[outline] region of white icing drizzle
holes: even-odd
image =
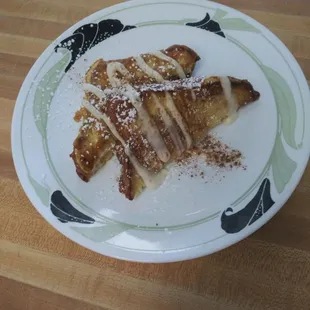
[[[103,106],[108,98],[109,97],[113,98],[113,96],[118,96],[123,98],[121,99],[126,99],[126,98],[122,92],[122,89],[124,86],[118,88],[106,89],[103,90],[91,84],[86,83],[82,85],[85,92],[90,92],[92,93],[101,100],[99,104]]]
[[[134,58],[136,62],[140,69],[144,72],[150,77],[154,79],[158,82],[163,82],[164,80],[164,79],[161,74],[156,71],[146,64],[142,56],[138,56]]]
[[[113,88],[114,87],[119,87],[123,85],[124,83],[120,79],[116,77],[116,73],[118,72],[121,73],[122,76],[127,77],[127,81],[130,80],[131,75],[130,74],[130,73],[122,63],[118,62],[111,62],[107,64],[107,72],[108,78]]]
[[[165,125],[165,127],[168,131],[174,145],[176,149],[177,156],[180,156],[184,150],[184,146],[181,139],[177,129],[173,121],[160,102],[157,96],[153,93],[152,94],[152,98],[155,104],[155,106],[158,110],[160,114]]]
[[[155,52],[148,53],[155,56],[157,56],[156,57],[166,61],[173,65],[175,68],[177,72],[177,73],[181,79],[185,79],[186,77],[186,75],[181,65],[174,59],[166,55],[160,51],[155,51]]]
[[[94,95],[100,99],[105,99],[107,94],[106,93],[106,92],[95,86],[91,84],[87,83],[85,83],[84,85],[83,83],[83,88],[85,92],[90,92],[94,94]]]
[[[194,102],[196,101],[196,95],[194,90],[192,89],[191,91],[191,95]]]
[[[176,107],[173,99],[169,92],[165,92],[166,105],[168,109],[169,110],[176,121],[182,132],[185,138],[187,149],[188,149],[191,147],[192,143],[192,139],[189,133],[188,132],[182,116]]]
[[[163,169],[157,174],[153,174],[151,173],[139,163],[135,156],[132,154],[128,146],[123,139],[119,134],[115,126],[105,114],[99,111],[93,106],[88,102],[84,99],[83,105],[89,112],[97,118],[103,120],[109,128],[110,130],[117,140],[119,140],[123,147],[126,154],[133,165],[136,171],[141,177],[145,183],[146,187],[154,189],[158,187],[162,183],[166,176],[165,169]]]
[[[222,86],[225,97],[227,101],[228,109],[228,116],[226,120],[225,121],[226,124],[230,124],[234,122],[238,117],[238,112],[237,114],[238,106],[236,100],[232,92],[231,82],[229,78],[227,77],[220,77],[221,86]]]
[[[165,163],[169,161],[170,157],[170,153],[166,146],[164,141],[156,125],[152,123],[151,119],[147,111],[144,107],[141,99],[138,92],[130,85],[128,84],[123,86],[122,92],[130,101],[136,109],[138,113],[139,117],[141,121],[141,128],[142,132],[146,135],[148,141],[151,145],[161,161]]]

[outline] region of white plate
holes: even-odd
[[[44,51],[30,71],[21,89],[15,108],[12,126],[12,144],[14,161],[19,178],[32,203],[47,221],[67,237],[84,246],[102,254],[128,260],[147,262],[161,262],[182,260],[209,254],[228,246],[246,237],[264,224],[277,212],[290,196],[297,185],[307,164],[310,147],[310,102],[308,85],[298,64],[286,47],[267,29],[249,17],[233,9],[207,1],[178,0],[156,1],[129,1],[100,11],[84,19],[66,31]],[[247,169],[219,170],[205,168],[209,181],[184,175],[178,180],[177,168],[171,170],[164,184],[156,191],[144,191],[136,201],[130,202],[118,193],[117,178],[120,168],[114,159],[88,183],[84,183],[77,177],[73,163],[69,156],[79,125],[73,122],[72,117],[80,105],[82,96],[81,81],[88,67],[98,58],[115,59],[168,47],[173,44],[185,44],[197,51],[201,58],[193,75],[228,75],[248,79],[261,94],[260,100],[243,109],[238,120],[230,126],[222,125],[215,130],[229,145],[242,151]],[[56,48],[61,42],[67,48]]]

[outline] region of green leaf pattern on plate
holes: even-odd
[[[68,52],[66,52],[61,60],[60,60],[44,75],[37,88],[34,97],[33,107],[33,111],[36,127],[44,139],[46,136],[46,130],[48,117],[48,113],[51,101],[61,79],[64,73],[62,69],[67,65],[70,60],[71,54]]]
[[[226,14],[228,13],[220,9],[218,9],[213,17],[213,20],[217,21],[220,25],[222,30],[231,30],[246,31],[251,32],[260,33],[260,30],[259,30],[245,20],[240,18],[225,18]]]
[[[283,133],[283,137],[288,145],[297,150],[297,145],[295,139],[295,132],[297,115],[295,102],[294,97],[287,82],[275,71],[269,67],[265,66],[261,66],[268,80],[273,92],[277,106],[278,111],[280,118],[280,126]]]
[[[273,69],[264,65],[260,65],[265,74],[272,89],[277,107],[279,122],[279,126],[277,135],[271,158],[272,171],[274,180],[278,193],[282,192],[288,183],[297,167],[297,165],[288,155],[283,145],[282,138],[282,134],[285,141],[291,148],[296,149],[298,148],[295,140],[295,132],[297,116],[295,100],[290,88],[286,81]]]
[[[34,97],[33,106],[33,114],[36,126],[44,141],[46,138],[46,130],[48,118],[48,113],[50,104],[54,94],[64,73],[64,69],[67,64],[70,60],[70,53],[66,52],[63,56],[52,68],[48,70],[40,81],[36,89]],[[27,165],[26,165],[28,172],[28,177],[31,184],[37,195],[41,201],[43,205],[48,206],[49,204],[49,190],[45,187],[36,181],[30,174]]]
[[[278,134],[275,143],[271,159],[271,163],[273,176],[277,190],[280,194],[283,191],[297,167],[297,165],[287,154],[284,148],[280,134]]]
[[[111,222],[111,223],[107,222],[105,225],[98,227],[73,226],[70,228],[73,230],[87,238],[95,242],[102,242],[106,241],[123,232],[128,230],[129,229],[133,227],[129,225],[119,224]]]
[[[28,174],[28,177],[30,182],[38,197],[39,197],[41,201],[44,206],[48,206],[49,204],[49,190],[42,185],[38,183],[35,179],[32,178],[30,174]]]
[[[217,9],[213,17],[213,19],[219,22],[221,20],[228,14],[226,11],[219,9]]]

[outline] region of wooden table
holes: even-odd
[[[299,309],[310,309],[310,165],[306,170],[304,177],[291,198],[276,216],[260,230],[245,240],[225,250],[207,257],[185,262],[169,264],[147,264],[129,263],[105,257],[81,247],[62,236],[42,218],[28,200],[19,183],[13,165],[10,146],[10,133],[11,119],[16,97],[24,78],[34,61],[54,39],[73,23],[95,11],[121,1],[111,0],[0,0],[0,102],[1,106],[0,121],[0,283],[0,310],[21,309],[81,309],[85,310],[96,309],[164,309]],[[219,2],[241,10],[264,24],[279,36],[296,57],[306,76],[310,80],[310,0],[221,0]]]

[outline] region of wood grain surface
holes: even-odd
[[[0,310],[57,309],[94,310],[181,309],[310,309],[310,168],[309,164],[299,185],[290,199],[276,216],[256,233],[236,245],[210,256],[185,262],[166,264],[147,264],[129,263],[101,256],[77,245],[64,237],[47,223],[30,203],[17,179],[12,160],[10,141],[11,119],[17,94],[26,74],[36,59],[51,42],[72,24],[93,12],[121,1],[113,0],[0,0],[0,203]],[[240,10],[261,22],[279,36],[296,57],[306,76],[310,81],[310,0],[222,0],[218,1]]]

